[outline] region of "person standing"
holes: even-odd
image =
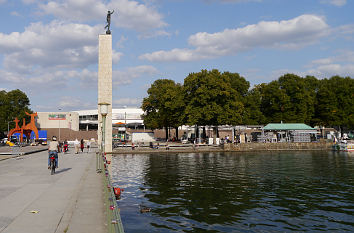
[[[82,138],[80,144],[81,151],[83,154],[84,148],[84,141]]]
[[[90,151],[91,142],[92,141],[88,140],[87,145],[87,153],[91,152]]]

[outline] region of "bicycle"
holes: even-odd
[[[50,156],[50,165],[51,175],[55,174],[56,162],[55,153],[51,153]]]

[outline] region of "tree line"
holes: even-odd
[[[11,129],[15,127],[15,123],[13,121],[16,117],[20,120],[19,125],[21,128],[22,124],[22,120],[24,117],[27,121],[31,118],[25,114],[25,112],[32,113],[31,109],[29,108],[30,104],[29,99],[25,93],[18,89],[7,92],[4,90],[0,91],[0,136],[6,136],[2,134],[8,131],[8,127]]]
[[[155,129],[160,128],[176,128],[182,125],[213,126],[224,125],[255,125],[280,122],[289,123],[305,123],[312,126],[339,127],[343,129],[354,129],[354,80],[350,77],[334,76],[328,79],[318,79],[313,76],[300,77],[294,74],[286,74],[273,81],[256,85],[250,89],[250,82],[237,73],[223,72],[214,69],[209,71],[204,69],[197,73],[190,73],[184,80],[183,84],[177,83],[169,79],[157,79],[147,91],[148,96],[144,98],[142,104],[144,124],[149,128]]]

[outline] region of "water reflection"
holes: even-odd
[[[176,231],[193,232],[199,231],[208,232],[310,231],[354,231],[354,200],[353,196],[354,178],[354,157],[347,154],[336,154],[324,152],[319,153],[311,152],[282,152],[280,153],[245,153],[241,154],[231,153],[215,153],[152,155],[120,155],[114,158],[113,164],[114,178],[114,184],[125,189],[119,204],[122,218],[126,232],[172,232]],[[151,212],[142,214],[138,211],[140,206],[146,206],[152,208]]]

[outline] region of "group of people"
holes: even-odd
[[[49,143],[48,150],[48,169],[50,169],[50,157],[53,156],[55,157],[56,168],[58,168],[58,153],[63,152],[61,151],[66,152],[68,149],[68,143],[66,139],[63,143],[58,142],[56,136],[53,136],[51,142]],[[80,149],[81,149],[82,154],[84,151],[85,143],[83,139],[82,138],[79,142],[77,138],[74,142],[75,152],[75,154],[78,154]],[[91,146],[91,142],[89,139],[86,143],[87,151],[88,154],[90,151]]]
[[[74,144],[75,150],[75,154],[78,154],[81,149],[82,154],[84,152],[85,144],[84,140],[82,138],[80,141],[77,139],[75,139]],[[89,139],[86,143],[87,151],[88,154],[90,151],[91,146],[91,142]]]

